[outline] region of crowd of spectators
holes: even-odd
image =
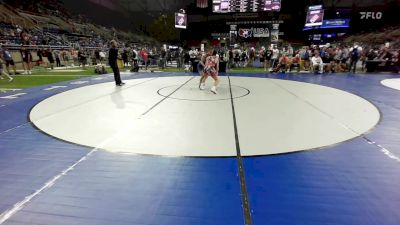
[[[351,72],[355,73],[356,71],[369,72],[378,71],[399,72],[399,58],[400,51],[388,42],[380,45],[373,46],[356,42],[352,44],[336,43],[332,44],[292,47],[290,44],[281,46],[273,45],[266,47],[262,46],[258,48],[252,47],[236,46],[232,48],[223,47],[218,49],[218,54],[222,62],[226,62],[229,69],[235,68],[252,67],[263,67],[266,72],[282,72],[301,71],[317,73],[334,73]],[[202,53],[198,50],[191,50],[186,53],[183,51],[184,58],[184,62],[193,61],[193,58],[200,59]]]
[[[34,65],[45,66],[51,68],[65,66],[77,66],[94,65],[105,62],[110,39],[118,39],[120,48],[120,58],[125,66],[132,66],[135,71],[141,64],[146,70],[150,66],[158,66],[163,68],[175,61],[178,68],[193,69],[193,64],[201,58],[202,53],[199,48],[165,47],[155,43],[147,44],[130,39],[129,35],[113,29],[103,28],[99,29],[83,16],[72,16],[67,13],[59,0],[35,1],[5,1],[13,8],[46,17],[54,16],[59,18],[71,27],[63,27],[24,27],[20,24],[15,24],[5,21],[0,21],[0,43],[4,46],[12,46],[20,51],[25,73],[29,75]],[[244,67],[263,67],[266,72],[308,71],[318,73],[355,72],[359,69],[365,71],[383,70],[397,72],[399,71],[399,50],[395,48],[395,44],[383,43],[379,45],[353,43],[352,44],[340,43],[293,47],[289,44],[251,47],[244,45],[236,45],[232,47],[215,47],[222,62],[226,63],[228,69]],[[2,53],[9,49],[3,46]],[[13,10],[13,13],[18,14],[18,10]],[[101,30],[107,30],[103,34]]]
[[[107,28],[93,24],[86,18],[80,15],[69,15],[63,6],[62,2],[58,0],[48,0],[40,1],[36,0],[28,1],[19,1],[3,0],[6,4],[1,6],[0,11],[12,19],[7,21],[6,17],[0,17],[0,43],[2,46],[0,50],[0,54],[4,54],[4,52],[12,52],[11,57],[14,57],[15,63],[24,67],[24,74],[31,74],[33,66],[47,67],[53,69],[55,66],[60,67],[94,65],[106,62],[108,48],[110,39],[119,39],[122,47],[122,52],[129,52],[137,51],[137,57],[141,60],[140,52],[143,47],[150,46],[149,42],[154,46],[155,40],[138,35],[132,36],[132,34],[117,30],[113,28]],[[149,48],[148,53],[148,59],[146,65],[154,64],[158,51]],[[138,39],[142,40],[143,44],[138,44]],[[9,71],[11,75],[17,71]],[[48,24],[42,21],[52,21]],[[137,44],[130,44],[133,42]]]

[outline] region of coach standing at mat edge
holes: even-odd
[[[109,64],[113,71],[115,80],[117,86],[121,86],[125,84],[121,81],[120,72],[117,64],[118,52],[118,45],[116,41],[114,40],[113,39],[110,43],[111,46],[109,52]]]

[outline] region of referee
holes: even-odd
[[[118,45],[116,41],[114,40],[110,41],[111,47],[109,51],[109,64],[113,71],[115,80],[117,86],[124,86],[122,85],[126,84],[121,81],[120,72],[117,64],[118,52],[118,48],[117,50]]]

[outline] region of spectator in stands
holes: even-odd
[[[247,52],[243,50],[240,56],[240,67],[243,67],[241,68],[245,67],[247,59],[248,59],[248,57],[246,53]]]
[[[324,64],[322,58],[321,58],[319,53],[317,52],[311,59],[312,66],[313,72],[314,70],[317,74],[318,73],[322,74],[324,69]]]
[[[278,48],[274,45],[272,51],[272,58],[271,56],[272,62],[271,67],[273,68],[277,67],[275,66],[279,63],[278,59],[279,61],[279,53],[280,53]]]
[[[234,63],[235,67],[238,67],[240,63],[240,56],[241,54],[240,49],[235,49],[234,52]]]
[[[59,50],[55,50],[54,52],[53,50],[54,57],[55,55],[56,63],[56,67],[61,67],[60,52]]]
[[[384,61],[384,65],[386,68],[390,67],[390,65],[392,62],[393,55],[389,50],[387,47],[384,47],[381,54],[379,58]]]
[[[71,49],[71,54],[73,61],[73,62],[72,66],[79,65],[78,52],[76,49]]]
[[[14,73],[15,76],[17,74],[16,69],[15,63],[12,57],[11,53],[8,49],[3,47],[4,46],[0,46],[0,53],[2,56],[5,63],[8,74],[11,74],[9,68],[10,64],[12,66]]]
[[[26,47],[22,47],[21,50],[22,59],[23,59],[24,70],[23,74],[32,74],[31,69],[32,71],[33,66],[32,65],[32,56],[30,50]]]
[[[62,49],[61,53],[61,57],[63,61],[64,62],[66,67],[68,67],[69,63],[69,60],[68,51],[64,49]]]
[[[85,65],[87,64],[87,56],[83,49],[79,49],[78,54],[79,66],[82,65],[82,68],[85,69]]]
[[[198,54],[197,48],[196,50],[193,46],[189,52],[190,59],[190,63],[193,64],[193,63],[196,59]]]
[[[43,64],[43,57],[44,53],[42,49],[40,47],[37,51],[37,55],[39,59],[38,58],[37,65],[39,65]]]
[[[294,50],[292,46],[291,45],[290,43],[288,46],[288,48],[287,52],[289,57],[293,57],[294,55]]]
[[[134,48],[132,48],[132,54],[131,52],[132,56],[131,55],[133,62],[136,62],[137,64],[138,60],[138,57],[139,55],[136,49]]]
[[[273,72],[279,72],[279,71],[283,73],[285,73],[289,67],[290,65],[290,60],[288,56],[287,57],[287,53],[283,53],[282,57],[280,58],[278,63],[276,67],[273,70]]]
[[[349,71],[350,73],[353,69],[353,73],[356,73],[356,69],[358,61],[359,60],[362,49],[359,45],[358,47],[358,43],[355,43],[353,47],[350,50],[350,64]]]
[[[249,57],[248,64],[247,62],[247,67],[253,67],[253,65],[255,58],[255,49],[256,48],[252,47],[248,50],[249,54],[248,52]]]
[[[177,53],[177,67],[179,68],[183,68],[184,66],[185,51],[184,51],[182,47],[179,47],[179,49]]]
[[[124,66],[129,66],[128,57],[128,50],[126,49],[124,49],[122,55],[122,61],[123,59]]]
[[[100,53],[99,49],[96,49],[94,52],[95,64],[98,64],[100,61]]]
[[[396,55],[396,59],[394,65],[394,71],[395,73],[399,73],[400,71],[400,50],[398,50]]]
[[[264,46],[262,46],[258,52],[259,60],[261,65],[264,65],[265,61],[265,54],[266,50]]]
[[[164,47],[161,48],[160,59],[160,65],[162,69],[165,69],[166,65],[166,62],[167,52],[164,48]]]
[[[326,65],[326,69],[328,72],[335,73],[336,69],[335,59],[334,59],[336,52],[336,51],[328,42],[326,49],[325,48],[326,57],[326,61],[327,61]]]
[[[187,68],[190,63],[190,55],[188,50],[185,50],[183,54],[184,54],[184,58],[183,62],[184,64],[184,68]]]
[[[289,72],[291,72],[292,68],[297,68],[297,72],[300,72],[300,58],[299,54],[296,54],[295,57],[292,58],[290,65]]]
[[[368,51],[368,52],[366,56],[368,61],[375,60],[378,56],[378,51],[372,48]]]
[[[342,72],[341,64],[343,55],[343,50],[341,48],[337,48],[334,56],[335,66],[336,66],[335,71],[338,72]]]
[[[100,63],[103,64],[104,60],[105,60],[106,56],[105,52],[102,50],[99,52],[100,59]]]
[[[20,40],[23,45],[30,45],[31,43],[30,44],[31,39],[31,35],[27,32],[28,31],[24,29],[24,30],[21,31],[20,36]]]
[[[340,66],[342,70],[343,71],[347,71],[348,69],[348,63],[350,55],[349,49],[348,46],[345,46],[342,50],[342,60]]]
[[[147,70],[149,62],[149,55],[148,51],[144,48],[142,48],[142,50],[140,52],[140,57],[142,58],[145,68],[145,70]]]
[[[109,51],[109,55],[108,60],[109,60],[109,64],[113,71],[115,80],[117,86],[122,86],[126,83],[123,83],[120,76],[120,72],[117,64],[118,54],[118,45],[116,41],[114,40],[110,41],[111,47]]]
[[[269,71],[269,69],[271,65],[271,60],[273,53],[274,52],[272,50],[270,46],[266,51],[265,49],[264,58],[264,69],[265,71]]]
[[[44,52],[44,56],[47,57],[49,64],[50,68],[53,69],[54,69],[54,58],[51,50],[49,49],[45,49]]]
[[[311,53],[309,52],[311,52],[307,46],[302,52],[302,56],[301,56],[304,63],[303,67],[305,68],[303,69],[307,71],[310,70],[310,57]]]
[[[233,49],[229,49],[228,54],[228,62],[227,66],[228,64],[228,69],[230,69],[234,67],[234,56]]]
[[[166,65],[167,63],[172,64],[173,57],[173,53],[172,50],[169,49],[166,54],[167,56]]]

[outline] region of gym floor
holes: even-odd
[[[264,225],[396,225],[400,224],[400,122],[397,115],[400,111],[400,80],[396,74],[223,74],[217,96],[208,91],[212,84],[211,77],[207,82],[208,89],[201,92],[198,88],[199,75],[186,73],[124,73],[125,87],[115,87],[111,74],[0,94],[0,224],[61,225],[80,224],[91,225],[127,224],[132,225],[240,225],[245,224]]]

